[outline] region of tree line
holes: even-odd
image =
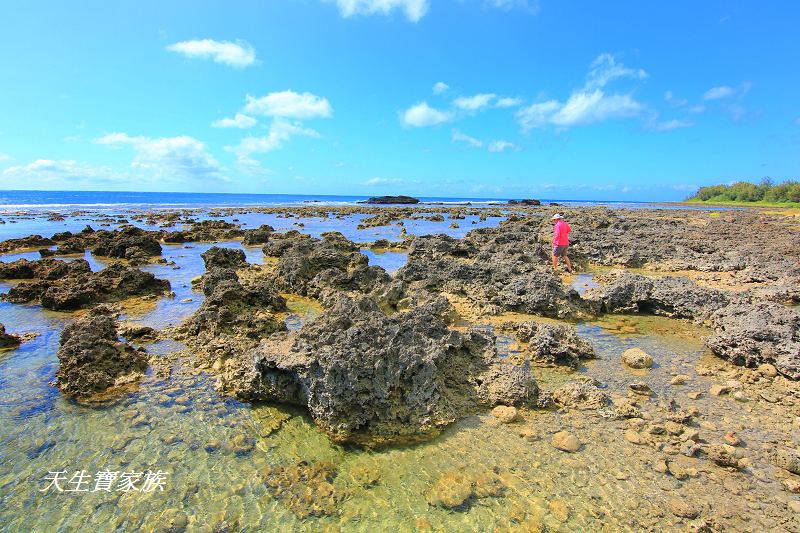
[[[688,200],[696,200],[708,202],[758,202],[781,203],[800,203],[800,182],[789,180],[775,185],[770,178],[765,178],[758,184],[745,181],[741,181],[728,185],[717,185],[702,187]]]

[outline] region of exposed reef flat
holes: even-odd
[[[8,260],[0,265],[6,307],[33,314],[38,306],[65,311],[57,319],[69,324],[61,337],[57,385],[65,396],[83,401],[135,402],[157,384],[157,408],[189,419],[196,410],[205,430],[228,435],[196,437],[198,426],[160,435],[157,421],[140,408],[129,416],[137,434],[159,434],[170,457],[177,451],[252,461],[258,488],[231,488],[237,496],[271,498],[302,524],[355,523],[354,505],[386,490],[413,490],[422,509],[408,503],[436,527],[453,527],[452,514],[492,512],[511,529],[598,529],[604,524],[623,529],[707,530],[736,529],[748,513],[754,529],[792,531],[797,524],[796,491],[800,491],[796,430],[800,402],[798,328],[800,229],[795,218],[755,211],[617,210],[558,206],[574,229],[570,254],[580,275],[553,271],[548,265],[554,206],[305,206],[291,208],[149,211],[80,216],[91,228],[18,238],[0,244]],[[283,453],[310,440],[391,449],[357,456],[411,461],[430,455],[445,464],[396,486],[394,471],[366,468],[340,449],[319,455]],[[226,405],[252,404],[253,430],[216,423],[221,406],[203,412],[198,395],[217,399]],[[406,231],[411,227],[446,230],[493,218],[498,224],[452,235]],[[15,357],[17,342],[24,325],[4,319],[8,337],[2,360]],[[388,250],[404,259],[391,273],[372,261]],[[585,490],[597,481],[609,509],[600,513]],[[117,453],[148,437],[120,438],[111,447]],[[627,513],[629,488],[635,492],[637,512]],[[177,324],[169,327],[159,318],[176,312]],[[221,528],[224,521],[193,517],[189,518]],[[131,300],[152,302],[146,311],[132,305]],[[187,519],[173,508],[170,523]],[[766,248],[760,237],[766,232],[775,238]],[[100,306],[112,301],[122,316]]]

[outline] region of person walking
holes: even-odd
[[[563,219],[562,215],[557,213],[550,219],[554,224],[554,233],[553,244],[552,263],[553,269],[557,271],[559,258],[563,259],[569,273],[574,273],[570,260],[567,254],[569,243],[569,233],[572,231],[570,225]]]

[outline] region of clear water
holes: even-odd
[[[695,459],[684,459],[700,472],[682,482],[654,471],[651,464],[663,454],[651,448],[633,445],[622,438],[626,422],[605,420],[595,411],[525,411],[514,424],[500,425],[486,412],[464,419],[428,443],[373,451],[333,444],[300,410],[270,405],[248,405],[215,394],[211,378],[177,362],[169,379],[148,374],[137,391],[101,407],[86,407],[63,399],[49,383],[55,375],[59,332],[74,315],[44,311],[37,306],[0,303],[0,321],[12,332],[36,331],[42,335],[0,355],[0,529],[7,531],[149,531],[161,529],[176,516],[185,516],[188,531],[337,531],[527,531],[545,527],[553,531],[685,531],[688,523],[665,510],[666,498],[689,498],[732,530],[793,530],[797,522],[787,522],[775,509],[784,509],[789,498],[758,453],[753,472],[731,472]],[[535,368],[541,387],[555,387],[582,374],[599,380],[611,396],[625,396],[631,381],[645,379],[657,395],[651,402],[674,396],[681,405],[695,405],[713,424],[702,430],[708,442],[718,442],[730,427],[749,443],[779,442],[787,436],[786,412],[758,403],[744,404],[706,394],[689,403],[686,391],[707,391],[715,379],[697,374],[697,367],[710,359],[700,339],[708,332],[686,323],[656,318],[611,317],[600,322],[577,324],[578,334],[592,342],[599,356],[573,375],[557,369]],[[165,245],[164,256],[178,266],[150,265],[146,269],[171,281],[176,296],[136,308],[123,318],[158,327],[179,323],[199,306],[203,296],[191,290],[190,280],[204,271],[199,255],[211,244]],[[39,492],[49,471],[60,470],[104,471],[166,471],[169,477],[164,492]],[[486,477],[490,472],[501,479],[501,494],[473,499],[454,511],[428,504],[431,487],[444,475],[455,473]],[[265,482],[294,477],[299,462],[331,465],[332,481],[323,487],[296,478],[293,491],[321,500],[332,491],[332,513],[307,517],[308,508],[272,491]],[[656,368],[633,374],[619,365],[620,352],[636,345],[654,355]],[[562,453],[550,445],[551,434],[563,429],[573,432],[584,445],[577,454]],[[353,220],[312,223],[305,219],[306,230],[327,231],[330,225],[347,235],[357,235]],[[311,302],[290,301],[294,328],[318,311]],[[402,263],[402,254],[369,252],[371,262],[393,268]],[[146,348],[165,357],[184,348],[172,342],[159,342]],[[688,374],[690,384],[677,390],[668,383],[674,373]],[[259,247],[245,248],[249,262],[263,261]],[[238,241],[221,244],[241,248]]]

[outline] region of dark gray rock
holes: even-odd
[[[450,329],[425,306],[387,316],[368,298],[351,299],[337,294],[324,314],[295,334],[277,334],[262,343],[251,360],[244,359],[242,366],[224,375],[223,390],[244,399],[286,402],[306,406],[316,423],[336,440],[373,445],[416,440],[432,435],[464,414],[480,406],[529,404],[535,402],[538,389],[529,372],[504,361],[496,355],[494,337],[477,331],[462,333]]]
[[[718,356],[728,360],[734,364],[753,368],[765,363],[773,364],[779,372],[792,379],[800,379],[800,313],[795,309],[772,302],[730,306],[720,311],[712,320],[717,333],[706,340],[707,346]]]
[[[57,355],[59,362],[59,368],[56,374],[56,386],[66,396],[85,400],[104,399],[116,389],[121,389],[138,381],[146,370],[148,358],[144,351],[136,349],[118,339],[116,322],[106,309],[98,308],[97,312],[93,312],[66,327],[62,333],[60,346]]]

